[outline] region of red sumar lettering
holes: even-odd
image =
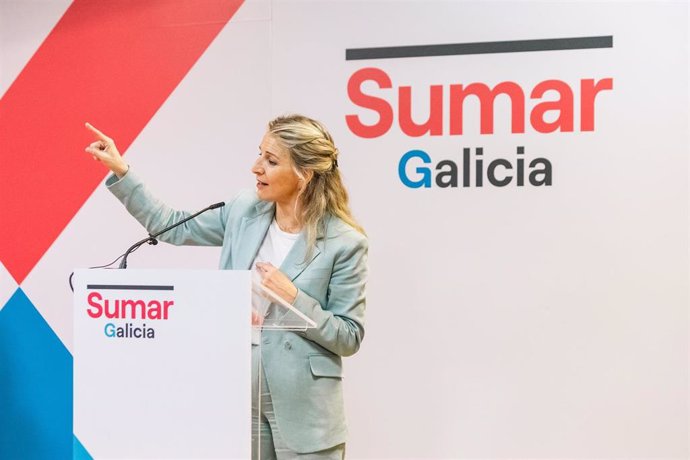
[[[95,319],[103,317],[110,319],[135,319],[158,320],[166,320],[169,318],[170,308],[174,306],[174,300],[146,300],[126,298],[116,299],[105,299],[98,291],[89,293],[87,301],[89,305],[87,312],[90,317]]]
[[[429,136],[454,135],[464,135],[464,103],[468,97],[478,98],[480,110],[480,134],[494,134],[494,101],[500,95],[507,96],[511,102],[510,123],[511,133],[524,133],[526,113],[525,90],[517,82],[505,81],[492,86],[479,82],[467,84],[453,83],[446,86],[435,84],[428,87],[429,115],[426,121],[419,123],[412,120],[412,86],[401,86],[397,87],[397,121],[402,132],[411,137]],[[595,101],[599,92],[613,89],[613,78],[605,78],[597,81],[593,79],[582,79],[579,83],[579,99],[576,103],[573,89],[566,81],[551,79],[537,83],[528,94],[531,100],[539,100],[548,92],[554,92],[560,96],[558,100],[541,101],[535,104],[529,113],[529,123],[537,133],[574,132],[574,112],[579,109],[581,131],[595,131]],[[385,135],[392,127],[396,117],[393,105],[383,98],[363,91],[362,86],[369,81],[379,87],[379,96],[396,96],[395,91],[386,91],[394,88],[392,79],[384,70],[373,67],[358,70],[352,74],[348,82],[348,96],[356,106],[376,112],[379,121],[371,125],[364,124],[356,114],[346,115],[346,122],[352,133],[363,138],[375,138]],[[443,112],[444,100],[449,106],[449,120],[444,124]],[[559,115],[552,121],[547,121],[545,114],[549,112],[555,112]]]

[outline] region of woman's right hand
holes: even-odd
[[[85,126],[95,137],[96,141],[90,144],[84,151],[92,155],[94,159],[102,163],[119,178],[123,177],[126,173],[128,169],[128,165],[123,159],[116,147],[114,141],[87,122]]]

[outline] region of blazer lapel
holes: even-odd
[[[319,228],[315,245],[308,259],[306,258],[308,252],[306,234],[302,233],[286,257],[280,268],[280,269],[290,280],[294,280],[322,251],[325,237],[323,230]],[[326,224],[330,223],[330,219],[328,219]]]
[[[289,252],[282,264],[280,269],[290,280],[294,280],[320,253],[319,244],[315,246],[310,255],[309,259],[306,259],[307,253],[307,244],[305,235],[301,234]]]
[[[274,216],[274,204],[266,202],[261,202],[256,205],[257,215],[251,216],[243,217],[240,228],[239,237],[235,239],[236,245],[233,252],[236,254],[234,269],[251,269],[251,265],[256,256],[263,241]]]

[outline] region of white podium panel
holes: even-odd
[[[92,458],[246,459],[250,457],[251,399],[251,279],[249,271],[163,270],[80,270],[75,273],[74,316],[74,432]]]

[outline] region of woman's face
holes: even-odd
[[[261,200],[294,206],[299,190],[300,180],[294,170],[288,150],[282,147],[275,136],[267,132],[264,136],[260,145],[259,157],[254,164],[251,171],[256,175],[257,183],[257,194]]]

